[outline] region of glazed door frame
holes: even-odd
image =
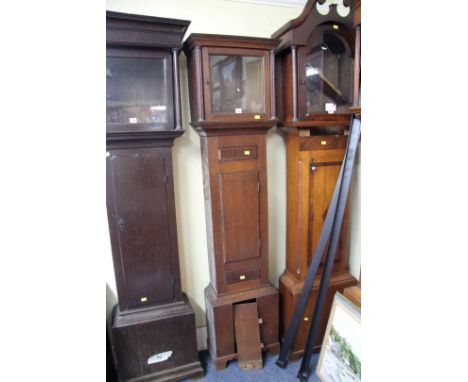
[[[173,75],[172,73],[173,63],[173,57],[170,51],[158,50],[151,50],[139,48],[107,47],[106,52],[106,61],[108,58],[151,59],[158,59],[163,61],[164,73],[166,85],[163,90],[167,92],[167,114],[168,120],[164,123],[107,123],[107,133],[123,133],[127,132],[132,133],[152,131],[172,131],[174,127],[175,116],[174,111],[174,100],[175,102]]]
[[[270,69],[270,52],[266,50],[237,48],[202,47],[202,65],[205,119],[208,121],[257,121],[270,119],[271,115],[271,104],[269,100],[271,96]],[[263,112],[244,112],[239,114],[226,112],[213,112],[211,104],[211,91],[209,55],[242,56],[257,56],[263,58],[263,77],[264,83],[263,96],[264,108]]]

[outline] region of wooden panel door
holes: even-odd
[[[176,248],[172,248],[169,203],[167,195],[171,195],[167,188],[169,179],[172,183],[172,176],[168,177],[167,169],[171,170],[170,163],[166,163],[171,149],[163,148],[159,149],[128,149],[111,151],[107,159],[107,190],[108,218],[111,225],[111,235],[116,273],[120,310],[170,301],[176,299],[174,287],[175,280],[174,270],[179,264],[173,264],[174,250],[177,257]]]
[[[205,176],[209,175],[209,190],[205,189],[208,214],[207,224],[208,234],[212,233],[212,247],[209,246],[211,273],[211,279],[216,288],[217,293],[231,292],[255,288],[268,282],[267,209],[267,194],[265,144],[265,136],[258,134],[236,136],[208,137],[203,145],[205,158],[210,158],[205,168]]]
[[[311,162],[310,168],[309,181],[310,200],[309,209],[309,234],[308,257],[308,265],[310,265],[313,255],[319,240],[322,229],[334,191],[341,167],[341,161],[329,161],[331,162],[315,163]],[[338,270],[339,264],[346,262],[347,256],[347,252],[348,206],[347,206],[340,237],[339,245],[336,253],[334,270]],[[321,267],[323,266],[327,256],[322,256]]]
[[[245,171],[219,174],[219,184],[220,192],[222,224],[221,228],[223,247],[223,259],[225,264],[260,257],[260,218],[259,193],[259,179],[257,170]]]

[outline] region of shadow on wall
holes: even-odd
[[[106,323],[109,329],[112,321],[112,312],[114,307],[117,303],[118,302],[117,297],[113,291],[111,289],[107,283],[106,284]]]
[[[110,336],[111,331],[112,317],[113,308],[118,302],[116,296],[107,283],[106,284],[106,382],[117,382],[117,374],[115,366],[112,348]]]

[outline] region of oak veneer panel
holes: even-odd
[[[309,178],[310,182],[309,189],[311,193],[309,211],[309,239],[308,266],[310,266],[323,226],[339,173],[341,165],[341,161],[335,162],[316,163],[313,171],[311,168]],[[349,230],[349,202],[346,207],[343,223],[341,230],[339,243],[334,263],[334,271],[345,270],[347,257]],[[321,267],[323,267],[326,259],[325,255],[321,262]]]
[[[209,249],[210,279],[218,293],[223,293],[252,288],[268,283],[267,211],[266,152],[265,134],[260,134],[233,136],[211,136],[202,138],[202,150],[204,177],[206,217]],[[259,275],[253,278],[253,274]]]
[[[260,247],[259,243],[260,237],[260,214],[258,192],[258,171],[249,171],[247,172],[225,173],[219,175],[219,181],[222,221],[222,232],[224,259],[225,264],[233,262],[259,257],[260,255]]]
[[[346,144],[348,136],[324,135],[314,135],[308,128],[303,132],[296,128],[287,128],[286,133],[287,161],[287,238],[286,269],[280,278],[280,294],[281,316],[280,333],[284,338],[292,318],[313,255],[316,248],[343,159],[345,151],[342,147]],[[319,337],[323,334],[326,327],[326,318],[330,309],[334,293],[356,284],[355,278],[350,275],[347,262],[348,258],[349,218],[349,201],[348,201],[333,270],[322,317],[324,317],[319,326]],[[307,320],[301,321],[295,341],[293,345],[291,359],[296,359],[302,354],[310,325],[313,310],[317,295],[325,258],[324,255],[306,309]],[[320,346],[321,342],[317,339],[314,346]]]

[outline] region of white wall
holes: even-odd
[[[180,70],[183,123],[186,133],[175,141],[173,155],[179,252],[181,269],[182,289],[188,296],[196,312],[197,326],[205,326],[204,288],[209,284],[207,241],[205,219],[201,156],[199,136],[189,124],[189,104],[186,59],[182,52],[180,58]],[[172,18],[191,20],[191,24],[185,38],[192,33],[208,33],[268,37],[281,26],[301,13],[301,8],[255,4],[225,0],[138,0],[107,0],[107,10]],[[270,281],[273,285],[278,286],[278,280],[285,267],[286,187],[285,143],[274,127],[268,132],[267,139],[268,192],[269,206],[269,259]],[[360,183],[355,181],[353,193],[351,224],[351,245],[350,264],[353,275],[358,277],[360,264],[360,214],[355,211],[360,209]],[[109,246],[106,280],[110,290],[116,292],[110,245]],[[107,219],[102,223],[107,225]]]

